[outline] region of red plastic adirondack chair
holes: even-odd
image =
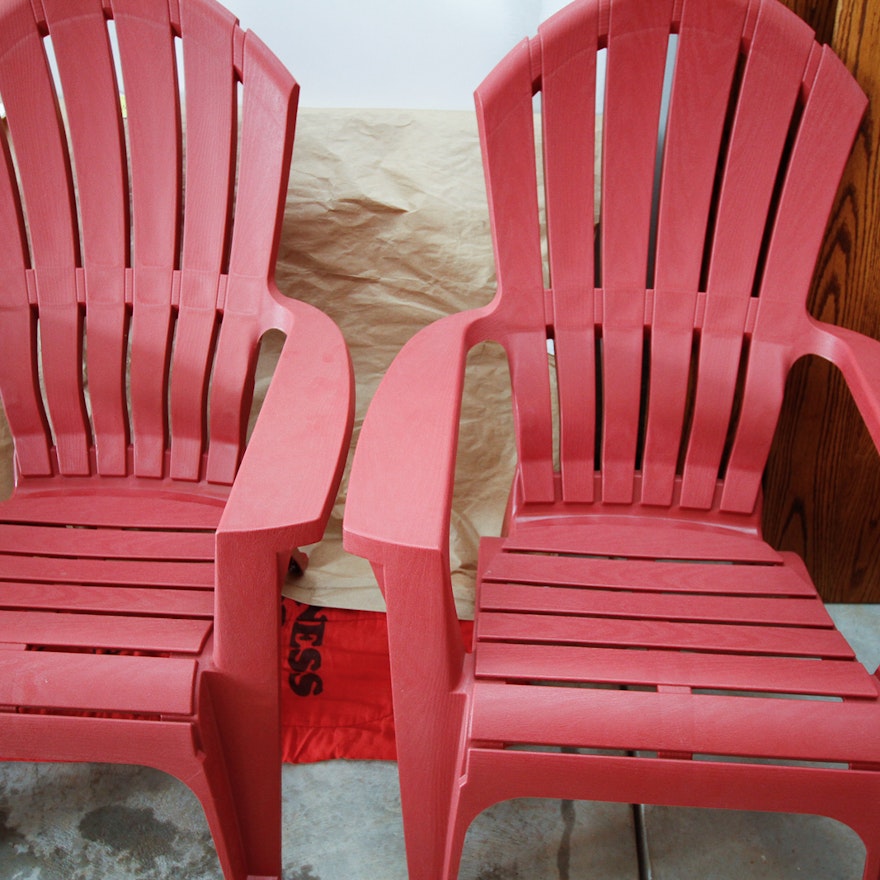
[[[370,559],[386,596],[405,829],[411,878],[456,877],[464,832],[475,814],[499,799],[533,796],[825,814],[854,827],[867,847],[865,878],[880,878],[880,691],[831,621],[800,559],[766,545],[760,534],[761,479],[791,365],[803,355],[818,354],[841,369],[876,443],[880,444],[880,342],[811,319],[804,303],[834,194],[866,100],[842,64],[793,13],[774,0],[582,0],[559,12],[505,58],[476,92],[498,274],[498,294],[489,306],[443,319],[418,333],[396,359],[369,408],[350,477],[345,524],[347,548]],[[505,534],[481,540],[473,655],[464,652],[455,618],[447,550],[460,402],[467,350],[485,339],[500,342],[510,362],[518,461]],[[601,171],[601,210],[594,251],[594,147],[597,51],[607,48]],[[541,94],[543,185],[537,183],[533,94]],[[670,34],[677,36],[668,118],[660,125]],[[546,201],[547,278],[545,282],[539,202]],[[553,422],[551,372],[558,386],[558,442]],[[548,369],[548,338],[556,349]]]
[[[226,877],[278,877],[281,858],[279,655],[280,579],[294,548],[320,539],[340,479],[352,422],[351,370],[342,335],[324,314],[278,293],[273,277],[288,176],[298,86],[265,46],[213,0],[5,0],[0,6],[0,97],[7,117],[0,133],[0,391],[14,440],[16,488],[0,509],[0,758],[7,760],[123,762],[155,766],[184,780],[202,801]],[[245,452],[260,337],[274,327],[288,334],[271,386]]]

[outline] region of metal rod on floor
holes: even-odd
[[[640,880],[653,880],[653,874],[651,864],[647,829],[644,804],[633,804],[632,807],[636,844],[637,860]]]

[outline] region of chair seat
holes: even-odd
[[[482,539],[475,635],[472,740],[538,746],[566,746],[735,757],[864,764],[880,764],[880,733],[875,726],[879,683],[859,662],[829,616],[798,557],[778,553],[757,538],[710,529],[687,550],[688,539],[674,540],[669,531],[700,533],[698,529],[602,524],[544,529],[546,550],[539,550],[538,528],[523,536]],[[622,547],[653,548],[654,558],[624,556]],[[707,552],[714,533],[717,549],[715,560]]]
[[[213,627],[214,537],[210,523],[218,517],[217,508],[194,503],[191,530],[179,531],[154,527],[165,515],[177,528],[187,504],[177,497],[167,503],[155,497],[146,505],[127,500],[128,526],[124,528],[83,525],[84,512],[100,521],[101,504],[78,505],[75,498],[60,507],[55,496],[50,505],[46,498],[24,498],[0,506],[0,706],[22,711],[119,712],[143,715],[193,715],[196,673]],[[68,522],[41,522],[43,509],[66,510]],[[109,508],[120,503],[110,498]]]

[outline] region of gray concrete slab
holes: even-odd
[[[864,848],[857,835],[845,826],[824,817],[717,810],[649,807],[645,811],[652,880],[861,880],[864,860]]]

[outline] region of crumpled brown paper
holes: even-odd
[[[416,331],[442,316],[489,303],[494,293],[494,266],[476,120],[472,112],[387,110],[305,110],[299,114],[287,208],[276,278],[283,292],[315,304],[339,324],[351,351],[357,386],[355,441],[368,403],[397,351]],[[470,354],[462,415],[450,547],[457,606],[462,617],[472,616],[478,535],[499,533],[513,472],[514,458],[506,358],[499,346],[484,344]],[[348,470],[323,543],[309,549],[311,563],[304,576],[288,582],[285,593],[305,603],[368,609],[385,608],[367,561],[345,554],[341,546],[341,526]]]

